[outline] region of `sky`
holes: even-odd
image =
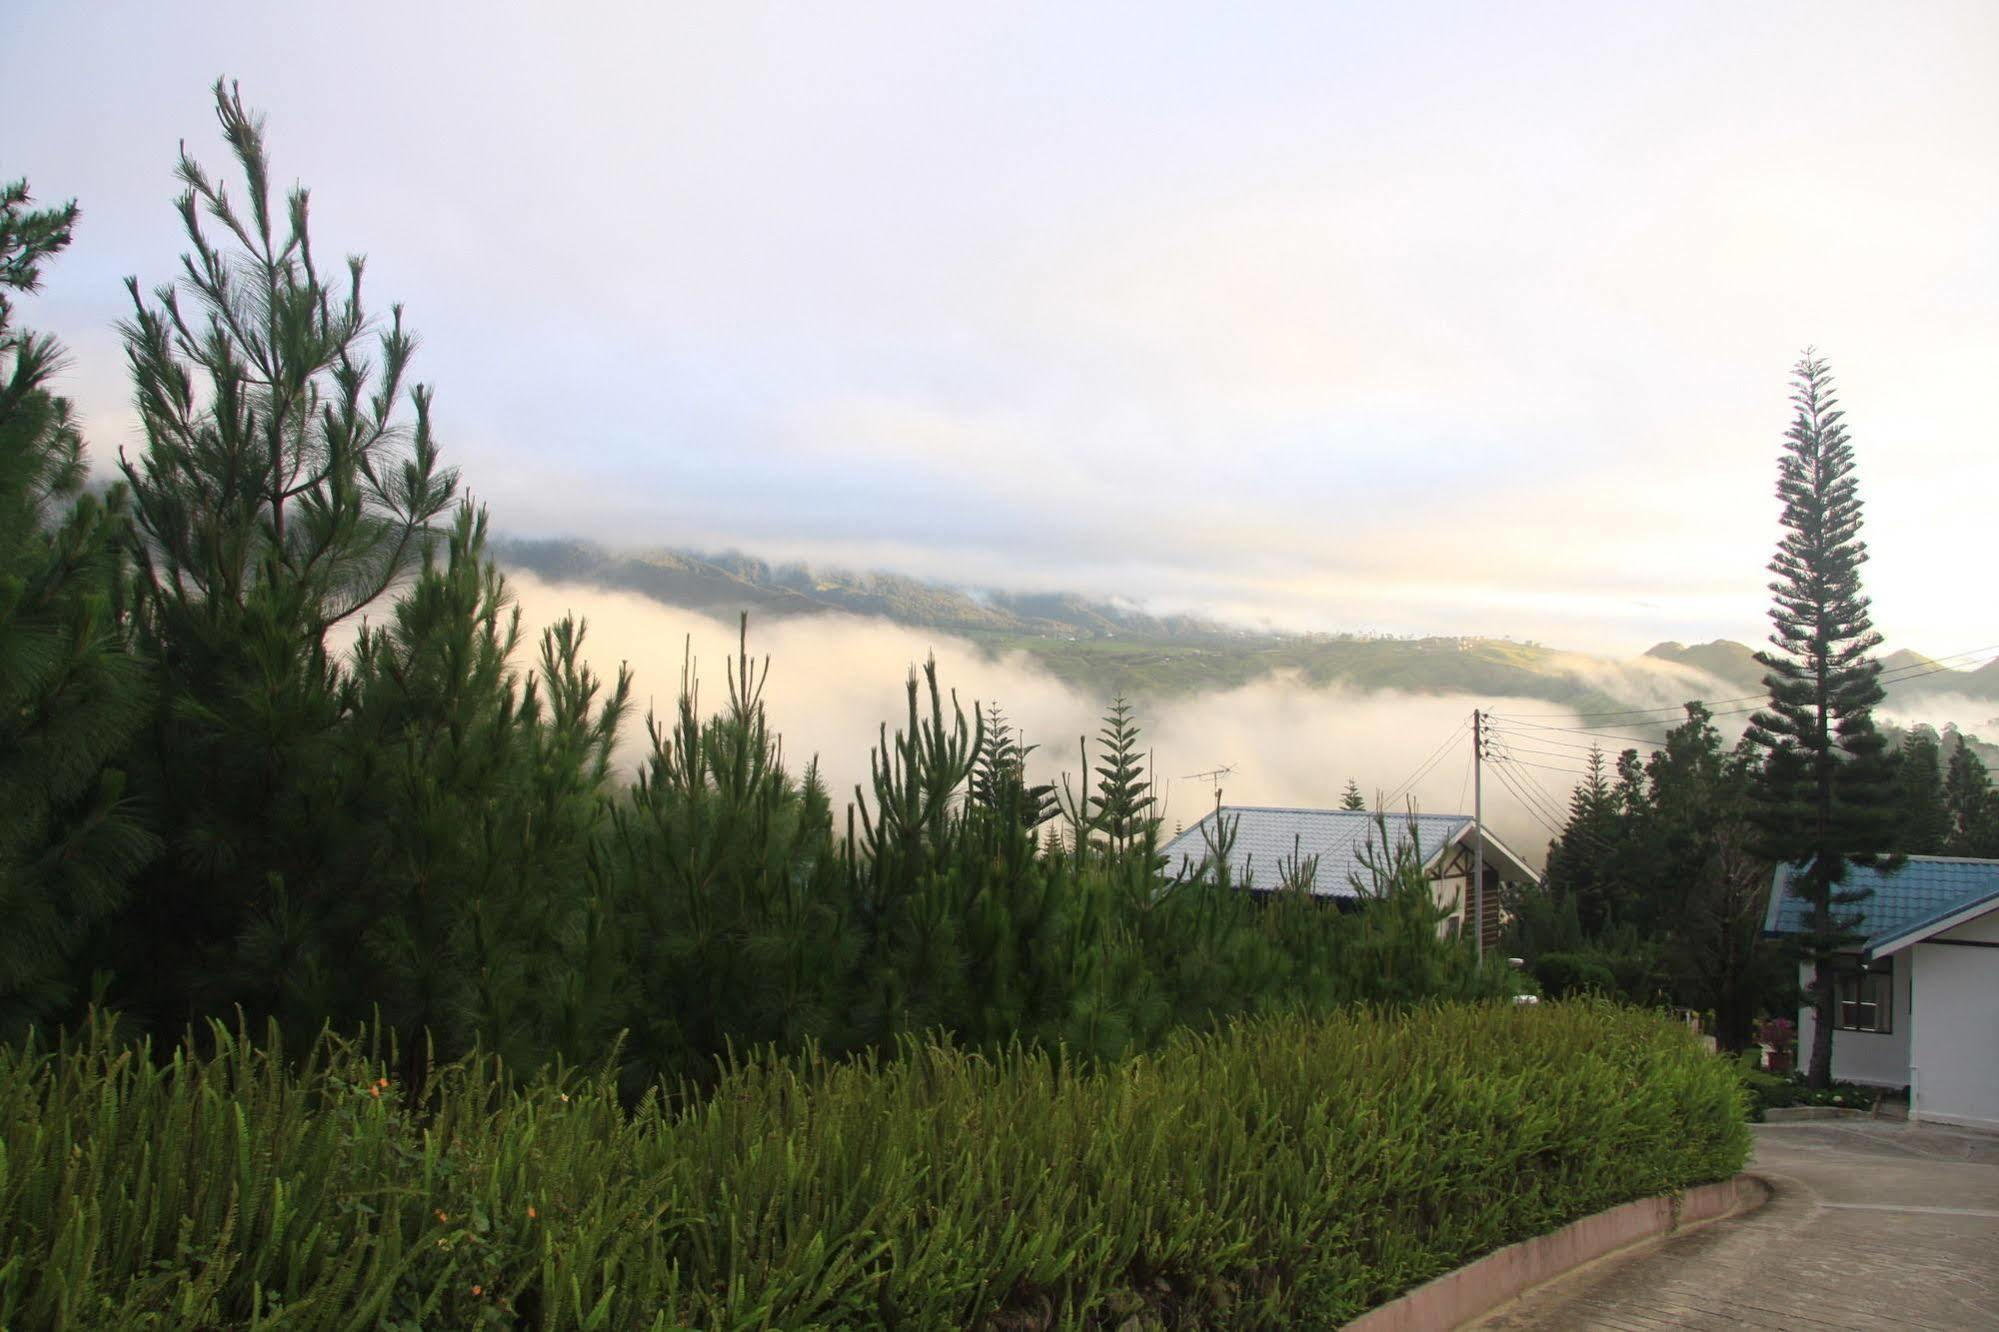
[[[101,462],[140,445],[115,332],[126,276],[167,281],[183,246],[171,205],[176,145],[223,172],[207,85],[226,73],[267,117],[277,180],[310,185],[317,250],[366,253],[372,303],[404,302],[445,452],[502,532],[713,549],[1020,589],[1071,589],[1281,628],[1511,635],[1593,652],[1631,653],[1661,639],[1762,638],[1790,368],[1808,344],[1831,358],[1857,446],[1876,621],[1892,643],[1942,655],[1999,642],[1986,600],[1962,593],[1983,572],[1999,460],[1982,398],[1999,355],[1999,8],[1989,4],[699,6],[10,2],[0,12],[0,174],[83,205],[82,228],[23,314],[72,348],[67,381]]]

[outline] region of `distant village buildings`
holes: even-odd
[[[1298,885],[1343,908],[1359,909],[1376,885],[1375,868],[1392,865],[1396,843],[1407,845],[1432,885],[1438,905],[1447,913],[1439,931],[1454,937],[1469,933],[1476,917],[1483,948],[1499,947],[1506,919],[1503,903],[1508,885],[1539,885],[1539,874],[1468,814],[1377,815],[1363,811],[1222,805],[1176,836],[1165,848],[1169,872],[1210,862],[1227,823],[1233,835],[1226,858],[1232,882],[1257,894],[1273,892],[1309,873],[1309,881]],[[1474,865],[1482,846],[1486,886],[1482,895],[1474,891]]]

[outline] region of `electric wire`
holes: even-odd
[[[1386,809],[1407,792],[1430,771],[1464,730],[1469,727],[1469,718],[1458,724],[1430,756],[1402,783],[1392,791],[1380,799],[1381,808]]]
[[[1550,821],[1546,815],[1522,792],[1512,776],[1506,770],[1504,763],[1495,765],[1494,771],[1503,786],[1510,791],[1521,806],[1533,819],[1547,830],[1551,836],[1558,840],[1563,836],[1562,829]]]

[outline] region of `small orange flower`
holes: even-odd
[[[537,1209],[532,1205],[527,1206],[527,1216],[531,1219],[535,1219],[537,1216]]]
[[[477,1297],[483,1295],[483,1289],[481,1285],[474,1284],[471,1288],[471,1294]]]
[[[370,1088],[370,1093],[372,1097],[379,1099],[380,1095],[380,1086],[375,1086]]]
[[[444,1211],[440,1210],[435,1213],[440,1223],[448,1223],[449,1217]]]

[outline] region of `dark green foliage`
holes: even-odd
[[[669,1087],[629,1105],[612,1078],[556,1071],[515,1082],[489,1057],[431,1067],[375,1042],[321,1038],[298,1065],[220,1025],[160,1058],[127,1048],[100,1022],[58,1053],[0,1048],[0,1253],[0,1321],[12,1327],[162,1324],[244,1329],[278,1317],[301,1329],[389,1326],[686,1327],[1087,1327],[1137,1319],[1175,1327],[1329,1327],[1478,1255],[1617,1203],[1729,1177],[1747,1158],[1746,1102],[1737,1074],[1670,1021],[1628,1009],[1444,1005],[1400,1015],[1281,1016],[1173,1038],[1154,1055],[1100,1068],[1017,1047],[981,1055],[938,1042],[906,1042],[892,1059],[752,1056],[733,1060],[709,1095]]]
[[[122,905],[132,875],[154,854],[157,842],[139,819],[118,757],[145,713],[147,688],[143,666],[130,650],[120,605],[126,498],[120,486],[100,498],[86,492],[83,442],[66,401],[48,391],[63,356],[56,341],[13,326],[13,293],[35,290],[41,263],[68,245],[77,207],[33,210],[25,181],[0,185],[0,923],[0,1037],[61,1010],[76,993],[69,974],[92,926]]]
[[[1569,821],[1550,846],[1544,882],[1551,896],[1568,903],[1582,930],[1595,935],[1627,916],[1635,898],[1631,881],[1638,866],[1627,836],[1631,801],[1628,794],[1621,798],[1611,785],[1602,751],[1593,747],[1588,757],[1585,777],[1571,794]]]
[[[1736,1067],[1750,1099],[1749,1116],[1753,1122],[1764,1122],[1766,1110],[1802,1106],[1829,1107],[1858,1110],[1870,1110],[1884,1094],[1880,1088],[1840,1082],[1821,1088],[1812,1088],[1802,1072],[1775,1073],[1757,1067],[1760,1051],[1743,1052]]]
[[[1861,591],[1860,568],[1867,557],[1852,449],[1825,361],[1808,352],[1795,370],[1795,416],[1779,466],[1777,496],[1783,503],[1783,537],[1773,560],[1772,651],[1759,653],[1771,706],[1754,714],[1746,738],[1765,752],[1757,790],[1756,815],[1765,859],[1800,866],[1792,888],[1810,907],[1808,926],[1798,945],[1816,967],[1808,992],[1818,1012],[1808,1076],[1816,1087],[1829,1082],[1834,1012],[1833,958],[1860,941],[1854,929],[1867,891],[1842,888],[1848,863],[1882,864],[1896,838],[1893,770],[1871,712],[1883,697],[1875,651],[1882,639],[1871,627],[1868,598]]]
[[[1947,807],[1941,745],[1935,732],[1927,727],[1917,727],[1905,737],[1895,760],[1895,800],[1897,816],[1897,840],[1894,850],[1904,855],[1940,855],[1946,852],[1951,830],[1951,816]]]
[[[850,857],[836,843],[828,798],[812,768],[797,782],[785,770],[761,700],[769,664],[750,658],[745,643],[729,669],[727,707],[711,720],[702,718],[692,663],[688,663],[672,725],[648,718],[651,749],[637,783],[617,808],[603,877],[616,932],[628,941],[622,958],[629,987],[630,1060],[642,1079],[663,1070],[697,1075],[733,1042],[801,1048],[810,1040],[838,1050],[856,1043],[856,1018],[849,1008],[862,939]]]
[[[1366,810],[1367,806],[1365,799],[1356,781],[1350,777],[1343,792],[1340,809],[1350,812],[1361,812]]]
[[[1157,831],[1145,757],[1137,746],[1140,733],[1130,702],[1121,694],[1114,699],[1099,734],[1104,759],[1095,769],[1098,778],[1096,825],[1114,852],[1122,853],[1141,840],[1150,839]]]
[[[1609,965],[1600,958],[1587,953],[1565,952],[1546,952],[1534,959],[1533,969],[1536,979],[1545,994],[1553,998],[1565,998],[1588,994],[1615,995],[1618,989],[1617,977]]]
[[[429,1031],[453,1051],[478,1042],[527,1066],[558,1053],[573,1057],[600,1049],[623,1018],[615,997],[599,989],[617,976],[605,905],[590,893],[596,839],[610,808],[611,753],[631,688],[625,672],[609,688],[580,662],[584,626],[564,618],[540,637],[537,669],[522,680],[511,662],[520,630],[503,581],[485,555],[486,516],[462,505],[442,555],[428,546],[415,582],[396,601],[389,625],[364,630],[352,658],[352,706],[337,735],[343,809],[355,817],[343,840],[337,891],[320,900],[293,900],[312,941],[308,957],[289,956],[284,974],[303,983],[287,1010],[322,1017],[370,1002],[401,1031]],[[330,973],[368,959],[365,990]]]
[[[1633,750],[1620,757],[1615,784],[1607,779],[1601,754],[1592,752],[1586,777],[1573,794],[1569,821],[1552,846],[1544,886],[1512,902],[1515,922],[1508,946],[1533,962],[1545,988],[1566,994],[1578,965],[1588,969],[1589,985],[1638,1003],[1666,1001],[1713,1014],[1716,1039],[1729,1050],[1748,1044],[1755,1017],[1788,997],[1787,970],[1777,950],[1760,936],[1771,866],[1759,856],[1750,814],[1757,759],[1747,746],[1727,751],[1704,706],[1688,704],[1688,717],[1642,765]],[[1543,959],[1552,953],[1560,959],[1545,976]]]
[[[361,303],[361,261],[350,259],[338,283],[322,273],[309,235],[306,191],[274,199],[261,124],[220,81],[214,95],[222,132],[242,172],[242,196],[233,195],[183,152],[178,208],[189,246],[180,283],[157,288],[150,303],[131,280],[134,314],[122,327],[147,447],[123,467],[134,496],[137,636],[160,669],[161,693],[137,765],[169,846],[136,895],[139,916],[117,967],[131,999],[158,1016],[211,1012],[247,992],[276,1005],[298,943],[298,913],[343,893],[333,871],[346,852],[336,816],[347,790],[339,766],[343,723],[354,705],[356,684],[335,657],[328,633],[419,568],[433,521],[450,506],[456,478],[440,468],[429,424],[430,392],[404,384],[415,342],[398,312],[378,331]],[[397,415],[406,397],[414,419]]]
[[[1951,751],[1947,775],[1943,784],[1944,836],[1942,850],[1945,854],[1982,858],[1999,857],[1999,793],[1994,792],[1984,763],[1960,738]]]
[[[1023,828],[1032,830],[1052,820],[1059,811],[1053,783],[1028,784],[1025,771],[1027,758],[1038,746],[1021,744],[998,703],[987,704],[983,740],[972,778],[971,796],[979,805],[1000,818],[1017,820]]]

